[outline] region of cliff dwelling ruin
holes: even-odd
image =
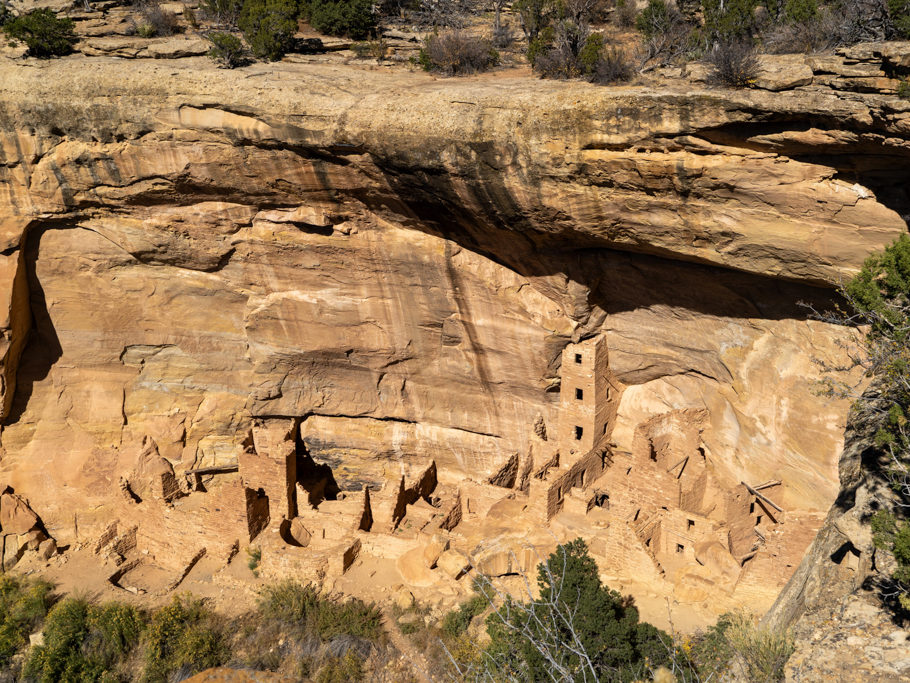
[[[262,577],[305,577],[336,588],[371,577],[374,592],[401,590],[459,595],[467,591],[474,572],[501,578],[529,571],[559,543],[582,535],[609,581],[629,590],[671,594],[678,605],[710,606],[709,613],[740,602],[770,601],[795,568],[814,530],[802,519],[790,517],[781,502],[786,481],[731,482],[701,438],[708,416],[704,409],[670,410],[639,422],[628,445],[614,442],[614,432],[624,387],[611,369],[606,337],[600,335],[564,346],[555,425],[540,417],[527,427],[531,443],[526,453],[504,454],[498,467],[480,476],[455,477],[439,472],[434,460],[400,462],[400,473],[379,487],[338,479],[331,465],[314,460],[301,437],[301,417],[255,417],[235,461],[176,472],[151,438],[145,437],[129,475],[121,479],[116,520],[88,546],[113,564],[110,584],[127,590],[163,593],[176,589],[203,559],[212,571],[234,561],[247,548],[256,548]],[[35,547],[45,536],[35,534]]]
[[[200,94],[186,95],[189,65],[172,74],[153,60],[134,60],[136,96],[74,102],[65,88],[36,89],[31,68],[6,64],[3,146],[8,248],[0,257],[8,302],[0,371],[0,528],[4,566],[67,573],[69,561],[102,568],[107,587],[159,595],[174,590],[252,593],[250,562],[263,581],[293,576],[319,581],[327,590],[383,601],[404,590],[425,602],[451,606],[468,594],[478,571],[513,583],[562,541],[585,538],[609,587],[634,595],[645,619],[665,625],[668,596],[675,626],[700,627],[732,607],[768,608],[797,566],[836,497],[847,404],[814,394],[818,359],[837,367],[852,331],[807,318],[797,301],[827,302],[831,283],[849,276],[868,254],[906,231],[906,222],[879,199],[837,176],[830,145],[884,173],[894,164],[860,122],[888,120],[876,98],[816,92],[809,101],[754,91],[750,106],[715,92],[717,108],[700,95],[576,90],[572,83],[537,83],[533,102],[514,91],[471,82],[415,85],[412,108],[393,118],[374,88],[408,84],[377,70],[366,81],[291,63],[242,83],[218,68],[193,81]],[[122,92],[122,66],[98,62],[98,93]],[[793,119],[829,111],[817,130],[792,130]],[[68,59],[57,61],[58,81],[77,77]],[[454,90],[464,102],[440,129]],[[287,98],[288,77],[300,95]]]

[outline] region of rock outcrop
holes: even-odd
[[[418,584],[456,582],[475,559],[511,572],[537,561],[519,547],[528,530],[521,496],[538,481],[588,487],[573,458],[542,468],[565,437],[558,427],[563,348],[596,335],[609,346],[610,452],[638,453],[642,426],[671,413],[693,415],[691,445],[716,490],[760,491],[767,482],[782,482],[764,498],[788,515],[765,560],[726,554],[738,541],[717,537],[652,570],[682,602],[710,614],[733,604],[767,607],[793,571],[838,492],[837,469],[847,405],[817,396],[818,363],[842,364],[851,331],[811,320],[799,302],[828,306],[833,284],[855,272],[866,256],[906,231],[910,208],[910,104],[890,95],[843,93],[824,86],[784,92],[713,90],[690,84],[611,88],[500,76],[459,81],[330,65],[266,64],[229,74],[200,59],[119,61],[106,57],[76,57],[47,63],[0,61],[0,192],[3,418],[0,478],[28,496],[52,536],[65,543],[114,542],[135,525],[129,546],[183,577],[202,556],[228,559],[253,538],[281,539],[307,561],[262,555],[265,574],[302,568],[325,577],[333,565],[311,561],[330,540],[342,574],[371,553],[400,563]],[[730,502],[720,496],[699,508],[715,534],[728,533]],[[598,535],[566,512],[559,534]],[[612,579],[632,592],[647,590],[618,566]],[[432,538],[443,531],[463,534],[448,550]],[[710,566],[730,588],[715,600]],[[393,535],[373,543],[365,526]],[[500,539],[496,548],[474,546],[481,537]],[[753,578],[738,583],[731,560]],[[285,469],[259,471],[264,457]],[[742,532],[749,546],[759,519]]]
[[[0,486],[0,572],[15,565],[27,551],[36,551],[45,560],[54,555],[57,550],[55,540],[48,537],[41,521],[25,499],[18,495],[9,487]]]

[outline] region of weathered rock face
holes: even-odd
[[[893,555],[875,546],[869,520],[875,512],[894,504],[894,494],[887,476],[891,456],[875,442],[876,427],[853,412],[847,427],[844,450],[839,464],[840,491],[821,528],[807,549],[801,563],[763,620],[772,627],[791,629],[796,649],[786,668],[786,680],[906,680],[910,672],[910,661],[907,657],[907,632],[888,605],[893,598],[888,589],[890,579],[896,565]],[[863,400],[873,404],[881,400],[874,382],[864,393]]]
[[[670,410],[705,409],[699,438],[721,485],[783,481],[773,501],[802,522],[780,545],[798,559],[835,495],[846,406],[815,395],[816,360],[841,363],[848,331],[808,320],[799,300],[825,306],[831,284],[855,271],[866,255],[904,233],[910,209],[910,104],[879,95],[840,95],[826,90],[780,93],[615,89],[514,79],[437,82],[427,77],[286,64],[249,67],[240,77],[192,59],[170,64],[80,58],[47,64],[0,62],[0,182],[3,415],[0,480],[28,499],[58,542],[92,539],[117,518],[118,482],[136,470],[148,438],[177,473],[235,467],[255,417],[299,420],[299,440],[345,491],[396,484],[403,470],[434,460],[445,484],[492,478],[515,452],[525,456],[543,431],[556,434],[561,350],[572,340],[603,333],[610,349],[610,368],[624,388],[611,440],[630,451],[638,425]],[[796,565],[766,567],[738,599],[768,605]],[[155,459],[155,477],[169,471]]]

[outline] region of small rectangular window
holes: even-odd
[[[687,522],[687,530],[692,530],[690,529],[694,528],[695,524],[694,520],[688,519]]]
[[[608,425],[605,423],[603,427],[603,434],[606,434],[607,432]]]
[[[762,521],[763,518],[762,515],[758,515],[756,518],[756,525],[760,525]]]
[[[580,388],[576,388],[575,391],[575,396],[577,400],[583,400],[583,390]]]
[[[582,438],[583,432],[583,428],[580,426],[575,426],[575,439],[577,440],[581,440]]]
[[[679,553],[683,553],[684,551],[684,546],[681,544],[677,544],[676,547],[676,552]]]
[[[751,503],[750,504],[749,511],[750,513],[754,513],[755,509],[755,503],[753,502]]]
[[[577,364],[581,364],[582,362],[582,354],[576,352],[575,357],[575,363]]]

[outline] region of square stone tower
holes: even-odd
[[[606,341],[602,336],[567,345],[562,354],[560,402],[558,429],[558,444],[565,463],[575,460],[569,457],[574,451],[574,458],[583,455],[610,436],[615,418],[619,395],[618,386],[611,382]]]

